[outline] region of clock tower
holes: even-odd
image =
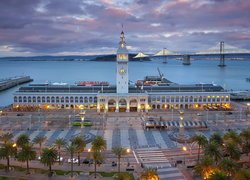
[[[119,47],[117,51],[117,63],[116,80],[116,92],[119,93],[128,93],[128,50],[127,50],[125,41],[124,32],[122,31],[120,36],[120,40]]]

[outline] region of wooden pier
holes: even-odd
[[[17,77],[13,77],[4,79],[0,79],[0,91],[2,91],[13,87],[21,84],[33,81],[34,80],[29,77],[31,76],[15,76]]]

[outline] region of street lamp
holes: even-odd
[[[81,136],[83,136],[83,124],[85,117],[85,111],[79,113],[81,120]]]
[[[187,149],[187,147],[185,146],[183,146],[182,149],[184,152],[185,153],[186,153]],[[185,163],[185,154],[184,155],[184,165]]]

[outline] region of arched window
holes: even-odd
[[[68,96],[65,98],[65,102],[68,103],[69,101],[69,97]]]
[[[37,98],[37,102],[40,103],[41,101],[41,97],[39,95]]]
[[[17,98],[18,100],[17,96],[14,96],[14,102],[17,102]]]
[[[28,102],[31,102],[31,97],[29,95],[28,100]]]
[[[88,103],[88,97],[84,97],[84,103]]]
[[[32,97],[34,104],[36,101],[36,97],[34,95],[33,98]]]
[[[83,97],[80,97],[80,103],[83,103]]]
[[[89,102],[92,103],[93,98],[91,97],[89,97]]]
[[[97,101],[97,97],[94,97],[94,103],[98,102]]]
[[[46,97],[42,96],[42,102],[45,103],[45,98]]]
[[[56,103],[59,103],[60,101],[59,97],[57,95],[56,99]]]
[[[70,102],[73,103],[74,103],[74,97],[72,95],[70,98]]]
[[[23,97],[19,96],[19,102],[22,102],[22,98]]]
[[[55,101],[55,97],[53,95],[51,98],[51,102],[54,103]]]
[[[48,95],[47,98],[46,98],[48,103],[50,103],[50,97]]]
[[[61,99],[61,103],[64,103],[64,97],[62,95]]]
[[[78,97],[75,97],[75,102],[78,103]]]
[[[23,102],[27,102],[27,97],[25,95],[23,98]]]

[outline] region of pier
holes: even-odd
[[[12,77],[4,79],[0,79],[0,91],[2,91],[13,87],[21,84],[33,81],[34,80],[29,77],[31,76],[15,76],[17,77]]]

